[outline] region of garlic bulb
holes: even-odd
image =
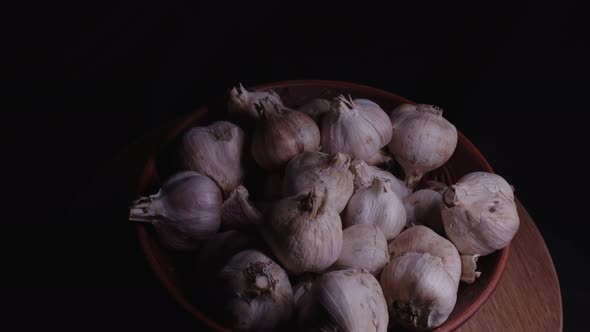
[[[173,176],[165,182],[157,194],[147,197],[143,197],[136,201],[130,209],[129,220],[152,223],[160,236],[165,238],[163,242],[179,250],[190,249],[187,243],[206,237],[217,232],[220,226],[221,194],[216,184],[206,176],[190,171],[184,171]]]
[[[260,224],[263,218],[262,214],[252,203],[249,199],[249,192],[245,187],[239,186],[232,191],[227,199],[223,203],[221,209],[221,226],[226,229],[238,229],[250,225],[250,226]]]
[[[339,214],[327,206],[327,194],[324,187],[324,192],[319,192],[315,189],[310,192],[288,197],[278,201],[270,212],[267,222],[261,230],[263,236],[274,254],[288,271],[297,274],[305,272],[321,272],[333,264],[339,257],[342,247],[342,228]]]
[[[340,213],[345,207],[353,192],[353,174],[349,171],[350,159],[347,155],[340,153],[330,155],[320,152],[304,152],[294,157],[287,165],[283,182],[283,198],[312,190],[316,186],[321,185],[325,186],[328,192],[328,205],[337,212]]]
[[[305,114],[276,104],[258,104],[260,116],[259,120],[253,135],[251,150],[254,159],[258,165],[267,170],[275,170],[281,168],[293,157],[305,151],[318,151],[320,142],[320,134],[319,129],[313,120]]]
[[[360,189],[354,193],[344,211],[342,219],[344,228],[357,224],[372,224],[378,226],[385,235],[388,241],[395,238],[402,230],[406,224],[406,213],[403,204],[396,193],[392,191],[390,181],[384,179],[376,178],[370,187]]]
[[[447,236],[455,245],[461,254],[477,254],[484,256],[494,251],[505,247],[513,238],[519,227],[519,218],[511,186],[500,176],[495,174],[480,172],[475,172],[467,175],[460,179],[457,184],[450,186],[443,194],[442,218],[445,231]]]
[[[450,241],[436,233],[428,227],[420,225],[416,225],[405,230],[393,241],[389,243],[388,248],[390,256],[392,260],[397,257],[402,256],[407,252],[429,253],[434,256],[438,257],[442,266],[447,272],[452,279],[458,283],[461,275],[461,263],[459,254],[456,248]]]
[[[232,257],[219,274],[219,278],[224,286],[223,291],[228,294],[229,300],[226,305],[226,310],[233,328],[242,331],[249,331],[272,330],[290,319],[293,309],[293,292],[288,276],[281,267],[261,252],[256,250],[245,250]]]
[[[450,242],[424,226],[413,226],[403,232],[389,244],[391,260],[384,269],[381,275],[381,284],[388,307],[391,320],[407,328],[423,330],[439,326],[448,318],[456,303],[461,267],[459,255]]]
[[[265,104],[273,104],[282,105],[281,97],[273,90],[265,91],[247,91],[241,83],[236,87],[231,88],[228,95],[228,109],[230,113],[245,113],[254,118],[258,118],[259,114],[255,105],[260,103]]]
[[[331,103],[329,100],[321,98],[316,98],[296,109],[306,114],[316,122],[317,124],[320,120],[323,115],[331,110]]]
[[[313,283],[312,292],[315,308],[313,316],[306,321],[300,321],[300,330],[327,331],[368,332],[383,332],[387,331],[389,319],[386,302],[381,288],[376,278],[365,270],[359,269],[346,269],[326,273],[321,276]]]
[[[229,122],[223,121],[219,121],[205,127],[194,127],[184,134],[181,145],[181,154],[182,163],[189,169],[209,177],[216,182],[226,195],[236,187],[242,183],[243,175],[242,160],[245,136],[243,130],[239,127]]]
[[[343,238],[342,251],[338,259],[332,267],[339,269],[346,268],[359,268],[367,270],[373,275],[378,276],[382,269],[389,261],[389,256],[387,242],[385,236],[378,226],[367,224],[356,224],[343,230]]]
[[[389,180],[391,188],[398,196],[401,199],[411,194],[411,190],[406,186],[404,182],[398,179],[391,173],[374,166],[369,166],[365,161],[355,160],[351,162],[350,169],[354,176],[354,189],[355,191],[359,189],[368,187],[373,183],[374,179],[379,178],[383,180]]]
[[[464,283],[470,284],[474,283],[476,279],[480,277],[481,273],[482,272],[476,271],[477,267],[477,261],[480,255],[461,255],[461,262],[462,266],[461,281],[466,282]]]
[[[366,160],[372,157],[391,140],[392,134],[392,127],[386,113],[378,106],[363,102],[357,105],[354,100],[348,100],[342,95],[333,100],[332,105],[332,110],[323,116],[321,128],[321,143],[323,151],[327,153],[332,153],[341,152],[350,155],[352,159]]]
[[[458,135],[456,129],[452,124],[442,117],[442,110],[436,106],[422,104],[416,105],[402,104],[391,112],[390,116],[393,127],[393,135],[388,147],[404,170],[406,175],[406,183],[413,188],[420,180],[424,174],[441,166],[451,157],[457,144]]]
[[[442,196],[439,192],[429,189],[422,189],[415,192],[402,200],[406,211],[407,221],[407,226],[409,227],[415,225],[424,225],[429,227],[439,234],[444,234],[444,230],[442,222],[441,210],[442,200]]]

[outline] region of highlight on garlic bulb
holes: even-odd
[[[320,152],[304,152],[291,159],[285,170],[285,175],[283,181],[282,191],[283,197],[291,196],[303,192],[307,192],[318,186],[325,186],[328,193],[328,205],[338,213],[342,212],[353,193],[354,188],[353,181],[353,174],[349,171],[350,159],[347,155],[341,153],[337,153],[330,155]]]
[[[343,226],[346,228],[356,224],[372,224],[379,227],[385,235],[388,241],[395,238],[403,229],[406,224],[406,213],[402,202],[396,193],[391,190],[391,182],[385,179],[376,178],[370,187],[360,189],[354,193],[344,211],[342,219]]]
[[[402,104],[392,111],[390,115],[393,128],[393,135],[388,147],[404,170],[406,177],[406,183],[413,188],[420,180],[424,174],[441,166],[452,156],[457,144],[458,136],[456,128],[442,116],[442,109],[432,105],[418,104],[419,105]]]
[[[222,286],[222,290],[229,299],[225,307],[229,319],[233,328],[242,331],[249,331],[272,330],[290,319],[293,309],[293,291],[288,277],[285,271],[271,259],[261,252],[256,250],[245,250],[232,257],[220,272],[219,276]]]
[[[220,215],[222,199],[220,190],[212,180],[206,176],[190,171],[186,171],[174,175],[164,183],[157,194],[141,198],[133,203],[129,213],[129,220],[152,223],[164,243],[170,247],[180,250],[189,250],[193,241],[204,238],[217,232],[220,226]]]
[[[278,201],[271,211],[261,230],[262,235],[273,253],[287,270],[296,275],[305,272],[321,272],[333,264],[339,257],[342,247],[342,228],[340,216],[327,206],[327,193],[324,186],[323,192],[315,189],[310,192],[288,197]]]
[[[332,107],[331,111],[325,114],[322,120],[321,129],[321,140],[322,150],[327,153],[332,153],[341,152],[350,155],[352,159],[368,160],[376,154],[382,147],[386,146],[391,139],[392,135],[392,127],[387,115],[378,105],[364,102],[356,104],[354,100],[345,98],[341,95],[332,101]]]
[[[281,105],[283,104],[279,95],[274,90],[264,91],[247,91],[240,82],[239,85],[230,89],[228,96],[228,111],[231,113],[245,113],[254,118],[258,118],[259,114],[255,105],[260,103],[267,104],[274,104]]]
[[[223,203],[221,207],[221,226],[226,229],[237,229],[262,223],[263,216],[261,212],[257,209],[249,199],[249,191],[243,186],[239,186],[230,193],[228,198]]]
[[[481,276],[481,272],[476,271],[477,267],[477,261],[480,255],[461,255],[461,262],[462,266],[461,281],[462,281],[468,284],[471,284],[475,282],[475,280]]]
[[[446,235],[454,244],[461,254],[477,254],[484,256],[496,250],[503,248],[509,244],[519,228],[519,218],[511,186],[500,176],[495,174],[483,172],[475,172],[466,175],[455,184],[450,186],[443,194],[442,218]]]
[[[242,160],[245,136],[243,130],[239,127],[227,121],[217,121],[205,127],[194,127],[184,134],[180,148],[180,157],[184,165],[191,170],[207,176],[214,180],[223,191],[225,195],[242,183],[243,177]]]
[[[265,104],[257,104],[260,119],[258,119],[256,128],[254,131],[251,149],[252,155],[257,164],[266,170],[275,170],[283,167],[290,159],[299,154],[306,151],[315,151],[319,150],[320,138],[320,132],[318,127],[314,121],[304,113],[293,110],[277,104],[269,103]]]
[[[425,225],[432,229],[439,234],[444,234],[444,228],[442,222],[441,210],[442,200],[442,194],[431,189],[421,189],[404,198],[403,202],[406,212],[407,221],[406,223],[408,228],[415,225]]]
[[[387,331],[389,319],[387,307],[382,290],[377,279],[367,271],[360,269],[346,269],[325,273],[313,282],[311,293],[314,302],[309,306],[315,310],[308,310],[308,317],[300,317],[298,324],[298,330],[311,331],[344,331],[383,332]]]
[[[403,232],[390,243],[389,247],[391,259],[382,272],[380,281],[388,307],[391,320],[407,328],[422,330],[434,328],[441,325],[448,317],[455,306],[461,271],[461,262],[457,251],[450,242],[426,227],[418,225],[411,227]]]
[[[389,261],[389,255],[387,241],[384,234],[379,227],[369,224],[356,224],[343,230],[343,241],[341,255],[332,267],[336,269],[351,268],[359,268],[367,270],[373,275],[378,276],[382,269]]]
[[[306,114],[316,122],[316,123],[320,121],[323,115],[331,110],[331,103],[329,100],[321,98],[316,98],[296,109]]]
[[[379,178],[383,180],[389,180],[391,188],[398,196],[401,199],[410,195],[413,192],[406,186],[404,182],[398,179],[391,173],[374,166],[369,166],[366,162],[359,160],[355,160],[351,162],[350,169],[354,176],[354,189],[355,191],[361,188],[369,187],[373,183],[374,179]]]

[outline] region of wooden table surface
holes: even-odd
[[[513,240],[508,263],[499,285],[484,306],[469,320],[456,331],[463,332],[472,332],[499,331],[505,332],[518,331],[563,331],[563,313],[560,288],[555,268],[548,250],[543,239],[534,222],[522,204],[518,201],[518,208],[521,224],[518,232]],[[135,142],[123,152],[128,167],[137,171],[137,178],[149,153],[145,148],[153,145],[153,140],[158,141],[158,134],[154,133]]]
[[[509,331],[563,331],[563,315],[561,294],[556,272],[549,252],[541,235],[531,217],[521,203],[517,202],[521,224],[518,232],[513,240],[508,263],[501,280],[493,294],[482,308],[469,320],[456,331],[462,332]]]

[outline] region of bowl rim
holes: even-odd
[[[156,256],[154,247],[147,229],[144,225],[137,223],[136,229],[141,248],[152,271],[163,286],[180,306],[208,328],[214,331],[231,331],[211,319],[188,301],[179,288],[174,285],[167,275],[163,266]],[[472,317],[483,305],[489,298],[496,288],[503,274],[508,260],[511,242],[505,248],[498,250],[497,268],[493,272],[488,284],[469,306],[452,319],[446,321],[440,326],[432,330],[439,332],[455,330]],[[261,84],[249,87],[256,90],[275,89],[298,86],[321,85],[331,88],[347,88],[378,95],[386,99],[395,99],[414,104],[411,100],[393,93],[377,88],[361,84],[343,81],[329,80],[287,80]],[[197,119],[207,114],[208,109],[205,105],[172,123],[170,127],[165,128],[164,141],[169,141]],[[141,193],[147,189],[156,172],[154,150],[152,150],[139,178],[137,191]],[[483,171],[495,173],[487,160],[469,139],[457,130],[460,140],[465,143],[465,147],[483,167]]]

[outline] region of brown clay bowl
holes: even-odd
[[[170,294],[180,305],[186,311],[202,324],[213,331],[230,331],[206,313],[206,305],[200,304],[188,295],[189,283],[183,280],[182,269],[177,266],[177,255],[162,248],[150,227],[138,222],[137,227],[139,240],[148,262],[153,271]],[[395,94],[374,88],[357,84],[333,81],[285,81],[253,87],[258,90],[273,89],[280,94],[287,105],[294,107],[316,97],[324,97],[329,98],[341,93],[349,94],[354,98],[367,98],[376,102],[386,110],[390,110],[400,103],[413,103],[408,100]],[[508,259],[509,246],[479,259],[478,266],[483,275],[472,285],[461,284],[456,305],[448,320],[434,331],[453,331],[474,315],[488,299],[498,284]],[[482,171],[493,172],[491,166],[473,144],[459,132],[457,149],[447,163],[430,174],[430,178],[449,184],[456,182],[461,176],[474,171]],[[193,126],[205,124],[208,116],[208,108],[201,108],[177,122],[171,127],[165,129],[160,147],[173,140],[185,130]],[[144,169],[139,185],[139,194],[153,193],[160,183],[156,168],[156,157],[159,147],[156,146]]]

